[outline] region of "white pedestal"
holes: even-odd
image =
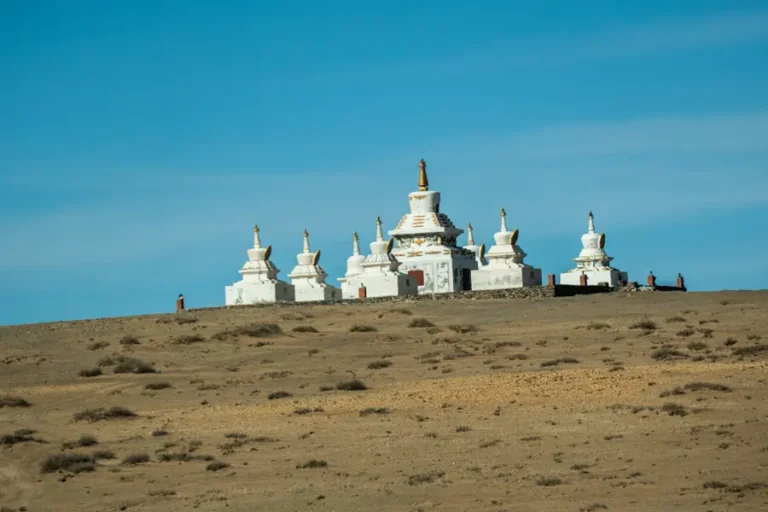
[[[294,287],[287,283],[280,281],[270,282],[270,281],[254,283],[255,282],[240,281],[232,285],[225,287],[225,303],[227,306],[248,304],[267,303],[285,301],[294,301]]]
[[[542,282],[541,270],[528,265],[520,265],[514,264],[513,266],[495,267],[488,265],[472,272],[472,290],[488,290],[518,288],[529,286],[540,286]]]

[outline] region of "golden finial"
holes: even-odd
[[[304,237],[308,237],[309,235],[309,234],[306,228],[305,229],[303,235]]]
[[[471,230],[473,229],[472,225],[470,222],[468,225],[468,229]]]
[[[355,231],[353,234],[353,239],[354,241],[358,241],[359,239],[358,235]]]
[[[255,224],[253,230],[256,233],[258,233],[260,230],[257,224]]]
[[[419,191],[428,191],[429,182],[428,181],[426,169],[426,162],[421,158],[419,165],[420,170],[419,177]]]
[[[503,217],[506,217],[506,212],[504,208],[502,208],[501,211],[500,215]]]
[[[381,225],[382,223],[381,218],[380,220],[380,216],[377,216],[377,222],[376,220],[377,225]]]

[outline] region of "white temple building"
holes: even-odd
[[[605,233],[596,233],[593,214],[589,211],[588,218],[588,232],[581,237],[583,247],[578,257],[574,258],[577,267],[559,275],[561,284],[572,285],[597,285],[606,284],[611,287],[615,287],[628,280],[627,273],[611,267],[610,262],[614,259],[605,253]],[[586,284],[582,279],[581,275],[586,276]]]
[[[516,243],[520,232],[516,229],[511,232],[507,230],[506,213],[502,208],[501,213],[501,230],[494,235],[495,243],[485,256],[489,263],[472,272],[472,290],[485,290],[519,288],[526,286],[540,286],[542,281],[541,270],[524,263],[524,259],[527,255]]]
[[[319,266],[320,250],[310,253],[309,234],[305,229],[304,234],[303,251],[297,255],[297,264],[288,276],[290,278],[295,291],[295,302],[319,301],[336,301],[342,298],[341,290],[326,283],[327,273]]]
[[[272,249],[271,245],[264,248],[261,245],[258,226],[254,226],[254,247],[247,251],[248,259],[239,272],[242,276],[242,280],[225,287],[225,302],[226,306],[267,302],[288,301],[293,301],[295,297],[293,285],[277,279],[278,269],[270,260]]]
[[[410,193],[408,197],[410,212],[403,216],[394,230],[387,233],[396,239],[396,247],[391,253],[400,264],[400,270],[415,279],[420,293],[442,293],[473,289],[472,276],[471,272],[479,267],[473,252],[456,245],[457,238],[464,231],[455,227],[446,214],[440,212],[440,192],[429,190],[425,161],[420,160],[419,191]]]
[[[377,231],[376,240],[370,244],[371,254],[367,256],[362,264],[363,272],[347,279],[348,287],[357,289],[356,296],[360,298],[369,298],[414,295],[418,295],[418,286],[416,280],[412,277],[399,271],[400,263],[391,253],[394,240],[384,241],[382,229],[381,219],[377,217]]]
[[[467,230],[467,245],[463,248],[473,252],[479,268],[485,265],[487,265],[487,261],[485,259],[485,254],[486,250],[485,243],[479,246],[475,244],[473,229],[472,224],[470,223]]]
[[[341,284],[342,296],[343,299],[354,299],[359,298],[359,282],[353,282],[352,278],[362,273],[364,269],[362,265],[366,258],[360,252],[359,239],[357,233],[353,233],[353,254],[347,260],[347,270],[344,277],[338,279]]]

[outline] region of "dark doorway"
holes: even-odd
[[[469,291],[472,289],[471,286],[471,269],[462,269],[462,290],[465,291]]]

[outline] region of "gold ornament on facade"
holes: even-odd
[[[267,261],[268,261],[271,255],[272,251],[272,246],[270,245],[269,244],[265,251],[264,256],[264,260]]]
[[[519,235],[519,229],[515,229],[510,236],[510,243],[511,245],[515,245],[518,239]]]
[[[419,165],[420,170],[419,175],[419,191],[428,191],[428,186],[429,186],[427,174],[426,169],[426,162],[421,158]]]

